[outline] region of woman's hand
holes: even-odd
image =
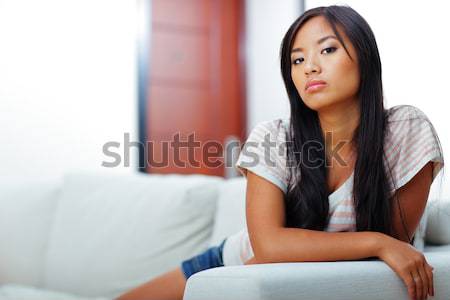
[[[433,274],[432,272],[433,268],[428,264],[424,255],[411,245],[407,243],[384,234],[380,246],[377,256],[386,263],[387,263],[392,270],[396,272],[406,285],[411,299],[426,299],[427,295],[434,296]]]

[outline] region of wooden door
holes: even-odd
[[[173,173],[190,174],[195,173],[224,176],[225,139],[235,135],[240,141],[246,137],[245,123],[244,40],[244,0],[153,0],[150,7],[151,13],[151,29],[149,43],[149,60],[145,104],[140,107],[146,110],[144,116],[145,136],[147,146],[145,171],[151,173]]]

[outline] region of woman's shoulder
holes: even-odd
[[[428,142],[432,142],[433,139],[437,139],[437,134],[431,122],[425,113],[417,107],[410,105],[398,105],[388,109],[386,115],[386,129],[385,148],[407,146],[412,143],[421,141],[423,143]],[[410,144],[401,143],[401,141],[410,140]]]
[[[272,136],[281,136],[286,133],[289,127],[289,119],[287,118],[277,118],[275,119],[274,119],[262,121],[256,124],[252,129],[250,135],[254,133],[265,134],[269,134]]]
[[[287,188],[288,174],[286,164],[286,131],[289,127],[288,119],[277,118],[272,120],[262,121],[256,124],[252,129],[241,149],[239,156],[235,165],[240,173],[245,176],[247,175],[247,169],[271,182],[280,188],[286,194]]]
[[[384,145],[385,163],[392,175],[393,182],[391,184],[395,183],[397,189],[405,184],[429,161],[433,162],[433,180],[443,166],[443,153],[436,130],[425,113],[415,106],[409,105],[398,105],[387,110],[387,119],[385,140]]]
[[[401,141],[410,140],[418,142],[420,137],[423,142],[430,142],[432,138],[437,139],[437,134],[431,122],[425,113],[417,107],[410,105],[397,105],[386,110],[386,130],[385,147],[399,146],[400,145],[406,146],[405,144],[401,144]]]
[[[386,114],[387,116],[387,120],[388,124],[391,123],[401,122],[413,120],[424,120],[429,121],[428,118],[423,111],[416,107],[412,105],[397,105],[388,109]]]

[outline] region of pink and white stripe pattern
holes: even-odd
[[[416,107],[408,105],[400,105],[388,109],[385,141],[384,146],[384,164],[388,173],[388,178],[391,188],[391,194],[411,180],[428,162],[433,161],[433,180],[444,166],[443,156],[435,129],[425,114]],[[286,193],[289,184],[287,180],[289,171],[286,167],[286,153],[277,148],[285,141],[286,132],[289,128],[287,119],[277,119],[258,124],[251,133],[247,141],[260,145],[268,133],[271,140],[276,142],[277,147],[270,149],[271,160],[275,162],[275,165],[267,165],[264,155],[264,149],[260,147],[251,148],[251,152],[256,153],[259,158],[258,164],[253,166],[244,166],[243,163],[250,159],[242,151],[235,166],[246,176],[246,169],[250,170],[273,183]],[[355,213],[352,199],[353,179],[353,173],[345,183],[329,196],[330,206],[330,221],[326,231],[332,232],[343,231],[356,231],[355,222]],[[243,235],[234,246],[240,254],[241,264],[252,257],[253,255],[247,231],[243,230],[239,234]]]
[[[408,182],[425,166],[427,162],[433,161],[433,181],[443,166],[443,156],[434,127],[424,113],[414,106],[404,105],[400,106],[396,106],[388,110],[386,133],[384,148],[385,155],[384,162],[385,166],[388,171],[388,180],[391,186],[390,195],[392,196],[396,189],[400,188]],[[330,202],[335,201],[340,202],[336,206],[330,205],[330,221],[326,231],[334,232],[339,231],[356,231],[355,222],[355,212],[352,197],[353,177],[344,184],[344,193],[340,188],[335,192],[339,195],[330,195]]]

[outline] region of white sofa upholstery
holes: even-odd
[[[377,299],[381,300],[392,299],[409,299],[404,283],[398,277],[383,261],[353,261],[309,263],[284,263],[238,266],[210,269],[195,274],[188,279],[184,300],[207,300],[211,299],[220,300],[238,299],[255,300],[273,300],[277,299],[288,300],[313,300],[322,299],[345,300]],[[431,299],[450,299],[450,289],[448,285],[450,278],[450,246],[444,252],[426,252],[427,261],[434,267],[434,284],[436,295]],[[210,297],[214,291],[214,298]]]
[[[245,227],[245,179],[241,177],[227,180],[218,177],[198,175],[166,175],[79,173],[75,172],[55,181],[34,180],[7,182],[3,180],[0,185],[0,300],[77,300],[110,299],[179,265],[181,261],[199,253]],[[406,290],[398,277],[382,261],[356,261],[352,262],[272,264],[222,267],[195,273],[187,282],[184,300],[219,299],[407,299]],[[436,299],[450,299],[450,289],[444,284],[450,280],[450,245],[425,247],[427,259],[434,268]]]
[[[215,215],[219,183],[224,180],[218,177],[198,175],[160,175],[92,173],[74,173],[66,174],[59,182],[43,181],[1,182],[0,187],[0,281],[0,299],[84,299],[110,299],[179,265],[181,261],[204,250],[209,246]]]

